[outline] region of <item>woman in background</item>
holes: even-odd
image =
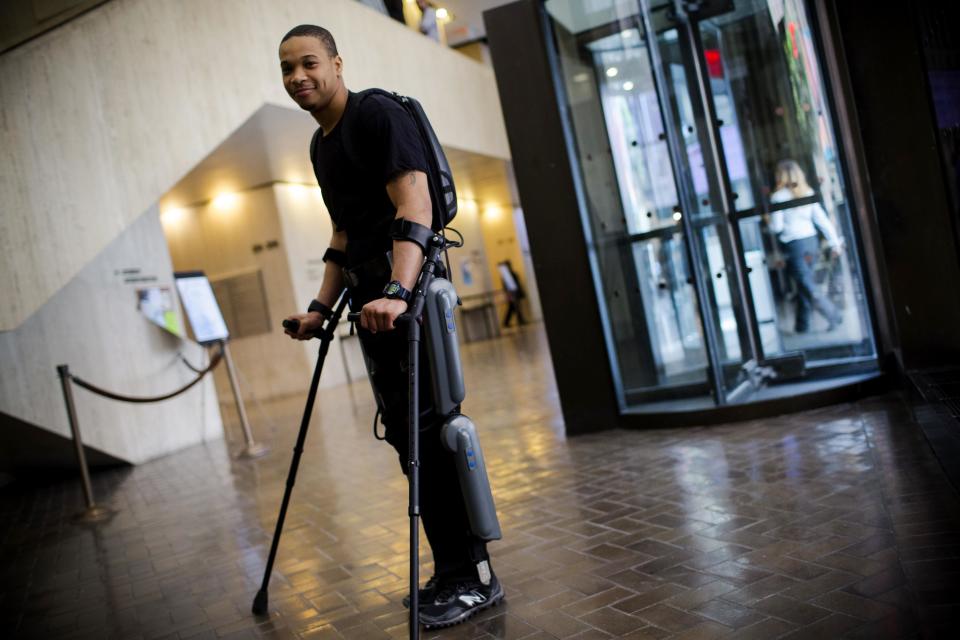
[[[813,269],[820,252],[818,229],[826,239],[834,256],[839,257],[843,250],[843,242],[821,204],[817,202],[774,212],[770,216],[769,227],[785,247],[787,273],[796,282],[798,291],[795,330],[798,334],[808,332],[811,309],[816,309],[828,320],[828,331],[835,329],[842,321],[842,314],[829,299],[817,290],[814,278]],[[799,164],[793,160],[782,160],[777,165],[775,175],[776,187],[769,201],[774,204],[811,196],[815,194]]]

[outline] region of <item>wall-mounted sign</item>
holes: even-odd
[[[174,302],[173,293],[170,287],[151,287],[137,290],[138,300],[138,308],[150,321],[178,337],[182,336],[181,329]]]

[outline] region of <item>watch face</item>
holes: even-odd
[[[396,295],[400,289],[400,285],[396,283],[391,282],[387,287],[386,291],[386,295]]]

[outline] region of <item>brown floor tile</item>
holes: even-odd
[[[768,615],[792,622],[798,625],[808,625],[830,614],[830,611],[794,600],[780,595],[773,595],[755,603],[754,608]]]
[[[672,640],[714,640],[730,636],[733,637],[734,630],[721,624],[713,622],[704,622],[672,636]]]
[[[772,640],[782,637],[796,628],[796,626],[785,621],[774,618],[767,618],[761,621],[737,630],[735,636],[737,640]]]
[[[644,592],[621,601],[615,604],[614,607],[625,612],[630,613],[644,609],[663,601],[674,596],[679,593],[684,593],[688,591],[680,586],[673,584],[665,583],[658,585],[652,585],[649,589]]]
[[[709,620],[699,615],[678,609],[661,603],[634,613],[633,615],[644,620],[651,625],[673,632],[679,632],[709,621]]]
[[[613,605],[632,596],[632,592],[619,587],[614,587],[607,590],[565,605],[561,609],[561,611],[575,617],[580,617],[587,613],[603,607]]]
[[[834,591],[809,601],[812,604],[836,612],[841,613],[864,620],[874,620],[891,615],[896,612],[896,608],[888,604],[878,602],[859,596],[839,591]]]
[[[747,607],[742,606],[720,599],[715,599],[707,602],[694,609],[695,612],[732,628],[738,628],[748,626],[762,620],[765,615]]]
[[[604,607],[580,617],[580,620],[612,635],[617,636],[621,636],[627,633],[638,629],[648,624],[637,617],[630,615],[609,607]]]
[[[784,636],[784,640],[788,639],[793,640],[801,638],[839,638],[863,625],[863,620],[842,614],[835,613]]]
[[[529,620],[535,629],[536,628],[547,632],[558,638],[568,638],[590,628],[590,625],[571,616],[563,612],[554,611]]]

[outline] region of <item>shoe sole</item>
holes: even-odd
[[[491,599],[479,606],[465,612],[458,617],[451,621],[440,623],[421,623],[426,630],[446,628],[460,624],[482,611],[498,605],[505,597],[505,592],[501,589],[499,595]]]

